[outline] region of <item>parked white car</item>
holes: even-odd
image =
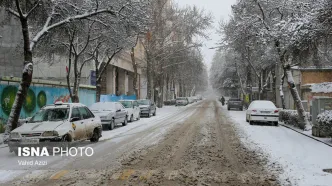
[[[77,103],[67,103],[57,102],[57,104],[45,106],[23,125],[15,129],[10,133],[8,145],[10,152],[14,151],[17,155],[18,147],[33,146],[42,146],[46,144],[51,144],[48,142],[69,142],[85,140],[89,140],[92,142],[98,142],[100,137],[102,136],[102,127],[100,118],[92,113],[85,105]]]
[[[121,124],[126,127],[128,120],[128,112],[127,112],[122,104],[118,102],[98,102],[90,106],[90,110],[96,115],[100,117],[103,128],[103,129],[107,129],[112,130],[114,129],[116,125]]]
[[[189,104],[191,104],[195,102],[195,99],[192,97],[187,97],[187,98],[189,102]]]
[[[260,122],[271,123],[276,126],[278,126],[279,112],[278,108],[275,106],[273,102],[269,101],[263,101],[259,100],[261,101],[253,101],[248,108],[248,109],[246,112],[246,121],[250,123],[250,125],[252,125],[256,122]]]
[[[130,122],[133,122],[135,120],[140,120],[140,108],[137,101],[135,100],[120,100],[119,102],[124,106],[126,111],[127,111],[128,115],[127,113],[128,118],[126,119]]]

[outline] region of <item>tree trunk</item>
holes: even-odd
[[[152,99],[152,79],[151,75],[152,77],[151,68],[151,62],[150,57],[148,51],[147,53],[147,99]]]
[[[300,124],[300,126],[299,127],[304,130],[310,130],[311,128],[311,126],[306,114],[299,94],[295,84],[294,81],[293,76],[289,65],[288,67],[287,65],[285,74],[286,74],[288,82],[288,85],[297,108]]]
[[[236,72],[239,79],[241,90],[241,91],[245,97],[246,94],[246,90],[245,92],[244,87],[242,79],[238,71],[238,67],[236,63],[235,66],[236,64]]]
[[[159,97],[158,104],[158,108],[162,108],[163,107],[164,95],[164,85],[163,81],[164,83],[163,75],[161,75],[159,82],[160,91],[159,94],[161,94],[157,96]]]
[[[101,79],[97,79],[96,82],[96,102],[100,102],[101,94]]]
[[[72,103],[79,103],[78,88],[79,88],[80,80],[80,73],[78,71],[78,60],[79,56],[75,55],[77,56],[74,56],[75,60],[74,58],[74,82],[73,86],[72,97],[71,96]]]
[[[82,76],[78,73],[79,74],[75,75],[75,79],[74,83],[73,92],[72,102],[75,103],[79,103],[79,98],[78,94],[79,90],[80,79],[81,77],[79,76]]]
[[[284,97],[283,88],[284,81],[286,74],[285,76],[285,71],[283,68],[283,73],[284,71],[282,78],[281,76],[281,81],[279,89],[280,93],[280,96],[283,110],[284,109],[286,109]]]
[[[172,84],[174,92],[174,99],[178,98],[177,97],[175,89],[175,83],[176,85],[175,80],[173,80],[172,82],[173,86]]]
[[[277,103],[277,99],[276,88],[276,74],[275,70],[276,69],[272,70],[271,75],[272,75],[271,79],[272,77],[272,95],[274,95],[273,100],[274,98],[274,103]]]
[[[169,83],[169,79],[170,79],[168,74],[166,74],[166,94],[165,92],[166,96],[165,95],[167,102],[169,99],[169,94],[170,90]]]
[[[26,97],[29,88],[32,81],[33,69],[32,52],[30,46],[30,39],[29,32],[28,23],[26,18],[20,18],[24,43],[24,61],[23,65],[24,65],[21,82],[20,83],[18,91],[16,95],[14,103],[11,109],[11,112],[8,119],[5,132],[7,135],[11,131],[17,128],[18,121],[22,107]]]
[[[137,79],[138,81],[138,66],[135,59],[135,49],[133,46],[131,49],[131,58],[134,71],[133,84],[134,91],[137,98],[138,98],[139,95],[138,94]]]

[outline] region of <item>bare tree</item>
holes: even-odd
[[[14,1],[10,0],[5,0],[0,2],[0,6],[5,8],[9,14],[15,17],[20,21],[22,28],[22,35],[24,43],[23,47],[24,51],[24,58],[22,78],[12,110],[7,123],[6,133],[17,127],[17,124],[21,109],[26,96],[27,92],[32,80],[33,68],[33,55],[35,46],[50,32],[59,27],[71,23],[76,20],[81,20],[99,16],[120,17],[122,11],[128,4],[128,2],[119,0],[115,2],[104,1],[100,0],[88,0],[83,3],[74,3],[74,1],[68,0],[66,1],[62,0],[44,1],[38,0],[34,1],[30,0]]]

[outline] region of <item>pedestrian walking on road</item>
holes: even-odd
[[[222,95],[221,100],[223,107],[225,104],[225,99]]]

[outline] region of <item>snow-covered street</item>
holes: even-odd
[[[112,131],[103,131],[103,137],[99,143],[93,144],[86,142],[86,146],[92,147],[94,151],[93,157],[63,157],[59,155],[54,157],[18,157],[8,152],[8,148],[0,148],[0,177],[1,185],[138,185],[289,185],[309,186],[314,185],[332,185],[332,175],[322,170],[332,168],[332,163],[329,158],[332,153],[332,148],[287,128],[281,126],[277,127],[256,125],[252,126],[245,122],[245,111],[229,111],[218,102],[214,100],[205,100],[183,107],[168,106],[158,110],[157,116],[150,118],[143,118],[124,127],[118,127]],[[40,166],[30,166],[18,165],[21,160],[45,161],[48,165]]]
[[[268,158],[269,162],[266,166],[267,168],[274,164],[279,164],[283,170],[279,178],[284,181],[288,180],[290,185],[312,186],[313,185],[332,185],[332,174],[330,173],[323,172],[323,169],[331,169],[332,165],[331,156],[332,152],[332,148],[326,145],[294,131],[282,126],[276,127],[272,126],[250,125],[245,120],[245,111],[229,111],[228,116],[233,120],[242,142],[248,147],[253,150],[257,150],[258,154],[262,153]],[[226,112],[226,108],[222,109]]]

